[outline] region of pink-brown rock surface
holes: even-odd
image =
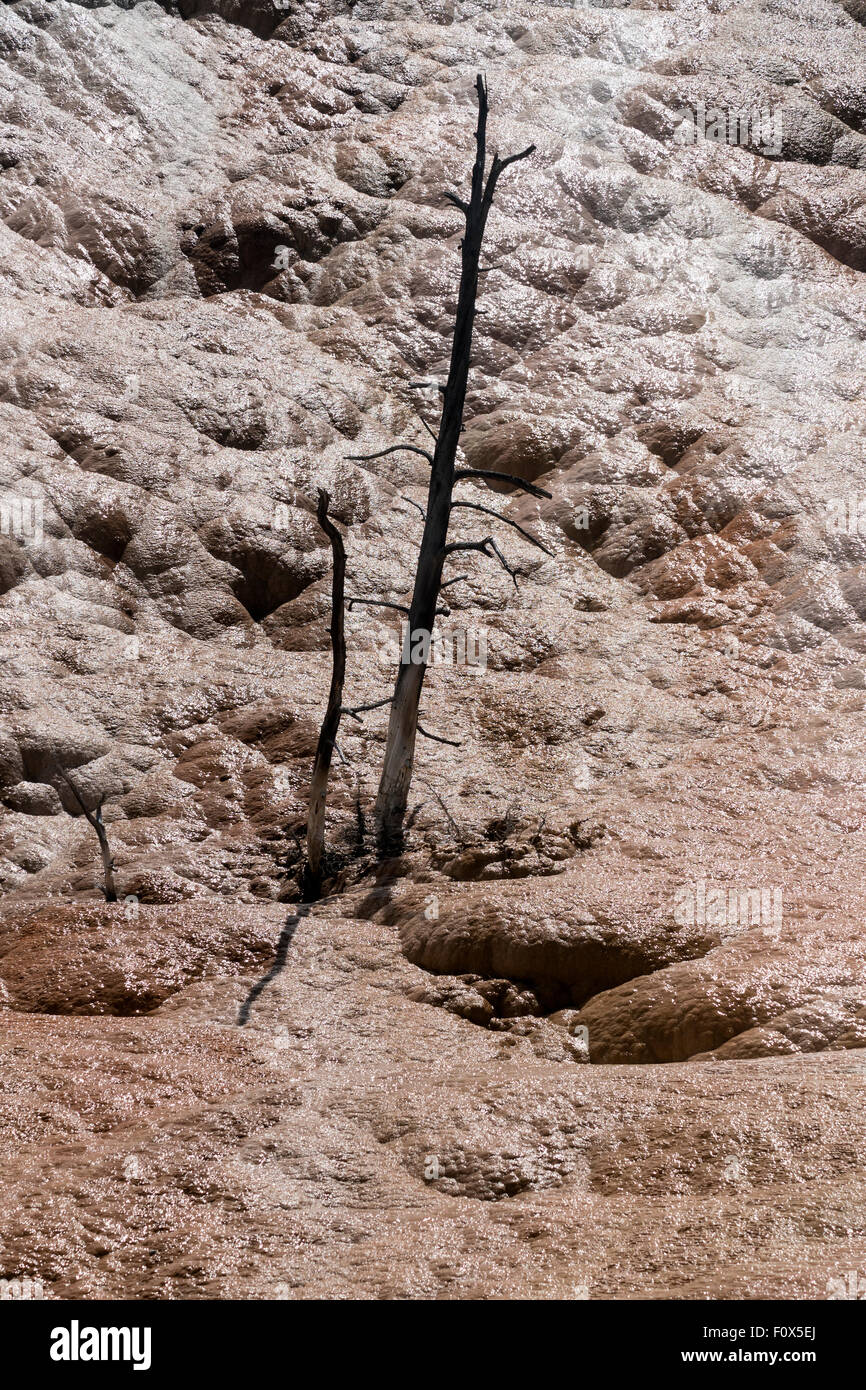
[[[866,1268],[863,738],[866,695],[866,13],[856,0],[674,0],[579,5],[517,0],[183,0],[178,4],[20,0],[0,7],[0,961],[1,1277],[38,1276],[55,1298],[827,1298],[832,1281]],[[463,559],[445,630],[467,629],[482,661],[431,665],[422,702],[424,726],[459,745],[421,741],[403,858],[377,865],[369,839],[387,715],[344,721],[328,809],[329,897],[294,914],[307,781],[328,685],[329,549],[314,520],[316,491],[326,485],[347,541],[350,594],[405,601],[417,551],[427,474],[415,454],[351,460],[401,441],[424,445],[439,396],[409,386],[447,370],[461,218],[441,192],[466,186],[474,121],[472,78],[487,72],[494,147],[538,151],[503,179],[489,227],[463,450],[467,464],[542,481],[550,501],[465,487],[542,537],[551,557],[502,532],[520,584],[476,554]],[[384,698],[399,655],[399,619],[363,604],[348,614],[350,703]],[[102,904],[98,845],[59,769],[104,810],[122,901]],[[738,137],[685,139],[698,110],[736,118]],[[454,537],[479,535],[469,510],[454,512]]]

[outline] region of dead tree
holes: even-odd
[[[104,875],[104,886],[103,891],[106,901],[113,903],[118,901],[114,875],[114,863],[102,817],[102,812],[105,796],[101,797],[95,811],[91,811],[85,803],[73,781],[62,768],[57,768],[58,772],[71,791],[86,818],[97,834],[101,853]]]
[[[317,899],[321,892],[326,800],[331,764],[343,709],[342,698],[346,666],[346,647],[344,617],[344,601],[346,560],[343,538],[328,514],[330,499],[328,492],[320,489],[318,495],[317,520],[330,541],[333,559],[332,572],[332,598],[330,636],[332,653],[332,675],[326,711],[321,727],[314,763],[310,787],[306,840],[307,856],[302,885],[302,899],[307,902]]]
[[[476,80],[478,119],[475,135],[476,153],[468,201],[449,191],[444,196],[462,212],[465,225],[461,246],[461,273],[448,379],[440,389],[443,405],[432,452],[414,444],[399,444],[373,455],[352,457],[373,458],[401,450],[423,455],[431,469],[423,532],[408,617],[411,642],[420,633],[429,651],[446,561],[455,554],[472,551],[497,561],[517,583],[516,575],[491,534],[478,541],[447,541],[451,510],[456,506],[484,513],[514,527],[528,540],[543,550],[541,543],[511,519],[479,503],[452,498],[454,485],[473,478],[506,483],[537,496],[550,497],[550,493],[509,474],[473,468],[455,468],[463,422],[485,228],[500,175],[508,166],[533,154],[534,146],[502,159],[495,153],[485,179],[488,96],[485,80],[479,73]],[[380,849],[387,854],[400,851],[404,821],[413,769],[421,693],[428,660],[418,660],[404,650],[392,699],[384,762],[376,805]],[[444,582],[457,583],[461,577]]]

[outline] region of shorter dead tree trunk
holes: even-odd
[[[330,496],[320,488],[318,496],[317,520],[330,541],[333,556],[331,624],[332,674],[327,706],[321,729],[314,762],[310,788],[306,839],[307,857],[302,884],[302,900],[315,901],[321,893],[326,801],[331,763],[343,710],[342,699],[346,665],[346,648],[344,618],[344,605],[346,558],[342,536],[328,516]]]
[[[114,863],[102,817],[102,808],[105,798],[101,797],[95,811],[91,811],[86,805],[73,781],[63,769],[58,768],[59,773],[71,791],[86,818],[97,834],[101,853],[104,875],[104,884],[103,891],[106,901],[113,903],[118,901],[114,875]]]

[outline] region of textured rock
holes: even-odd
[[[159,908],[145,907],[131,897],[123,904],[99,906],[63,906],[11,913],[0,928],[0,978],[4,983],[7,1006],[18,1011],[52,1014],[99,1014],[132,1015],[149,1012],[193,979],[234,973],[255,963],[266,964],[273,950],[274,924],[286,915],[272,908],[223,908],[198,903]]]
[[[703,959],[669,967],[594,997],[580,1013],[580,1022],[589,1029],[593,1060],[609,1062],[678,1061],[711,1050],[723,1058],[819,1051],[831,1044],[854,1048],[866,1044],[862,1021],[866,1008],[863,980],[863,934],[859,922],[836,926],[825,922],[805,932],[776,934],[773,928],[759,927],[710,951]]]
[[[4,1275],[39,1274],[59,1297],[574,1297],[814,1297],[863,1260],[861,923],[866,604],[863,402],[866,385],[866,63],[860,2],[591,4],[189,0],[176,4],[20,0],[0,7],[0,990],[4,1060]],[[468,483],[465,494],[536,530],[553,559],[503,534],[521,586],[474,554],[462,564],[449,619],[485,656],[474,666],[435,662],[424,687],[424,726],[460,744],[420,744],[404,858],[378,867],[364,838],[381,762],[384,711],[344,723],[327,816],[332,894],[324,908],[292,921],[307,780],[327,688],[328,552],[313,512],[322,485],[346,534],[350,593],[403,601],[416,554],[427,474],[414,454],[351,460],[404,439],[423,446],[438,397],[409,387],[447,369],[461,226],[441,191],[465,186],[473,127],[472,76],[487,72],[496,145],[538,150],[503,183],[491,216],[463,449],[467,463],[542,481],[548,501]],[[357,606],[348,617],[350,702],[387,695],[401,638],[392,612]],[[99,850],[57,768],[104,809],[124,903],[101,904]],[[724,115],[729,139],[691,139],[699,111]],[[454,537],[477,537],[476,516],[460,511]]]
[[[574,1298],[657,1298],[826,1297],[828,1283],[866,1260],[862,1170],[864,1053],[647,1067],[590,1066],[538,1056],[531,1037],[490,1031],[408,997],[425,976],[403,959],[391,928],[320,915],[297,924],[288,961],[253,1002],[245,1029],[234,1024],[254,976],[189,984],[146,1018],[75,1018],[6,1013],[3,1036],[3,1272],[39,1275],[49,1297],[430,1298]]]

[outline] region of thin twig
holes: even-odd
[[[551,500],[552,494],[541,487],[512,475],[503,472],[471,468],[462,468],[455,471],[455,483],[464,479],[471,478],[491,479],[502,482],[506,482],[535,496]]]
[[[431,740],[443,744],[458,748],[462,746],[461,742],[448,739],[429,732],[418,721],[417,726],[418,733]]]
[[[354,605],[358,604],[368,606],[378,606],[396,610],[408,615],[410,611],[409,606],[391,601],[366,599],[358,597],[349,597],[347,601],[349,611],[351,612]]]
[[[440,394],[445,395],[445,386],[438,382],[431,380],[427,381],[418,381],[406,383],[409,389],[428,389],[435,388]]]
[[[426,450],[419,446],[408,444],[398,444],[367,455],[351,455],[345,456],[347,461],[368,461],[378,459],[399,451],[413,452],[425,458],[433,466],[433,456]]]
[[[552,557],[555,553],[550,550],[540,541],[517,522],[499,513],[492,509],[476,503],[458,500],[452,502],[452,507],[460,507],[477,511],[493,517],[500,521],[513,527],[527,540],[548,555]]]
[[[458,551],[475,551],[484,554],[487,558],[491,558],[491,554],[497,558],[502,566],[511,577],[517,589],[519,588],[516,571],[509,565],[493,537],[486,537],[480,542],[452,542],[445,546],[444,553],[446,557]]]
[[[365,704],[353,708],[345,707],[341,707],[341,713],[356,719],[360,722],[360,715],[365,712],[370,711],[393,703],[393,695],[386,698],[378,701]]]
[[[459,826],[438,792],[427,779],[419,774],[418,779],[425,785],[435,798],[444,812],[455,832],[459,836],[463,835]]]

